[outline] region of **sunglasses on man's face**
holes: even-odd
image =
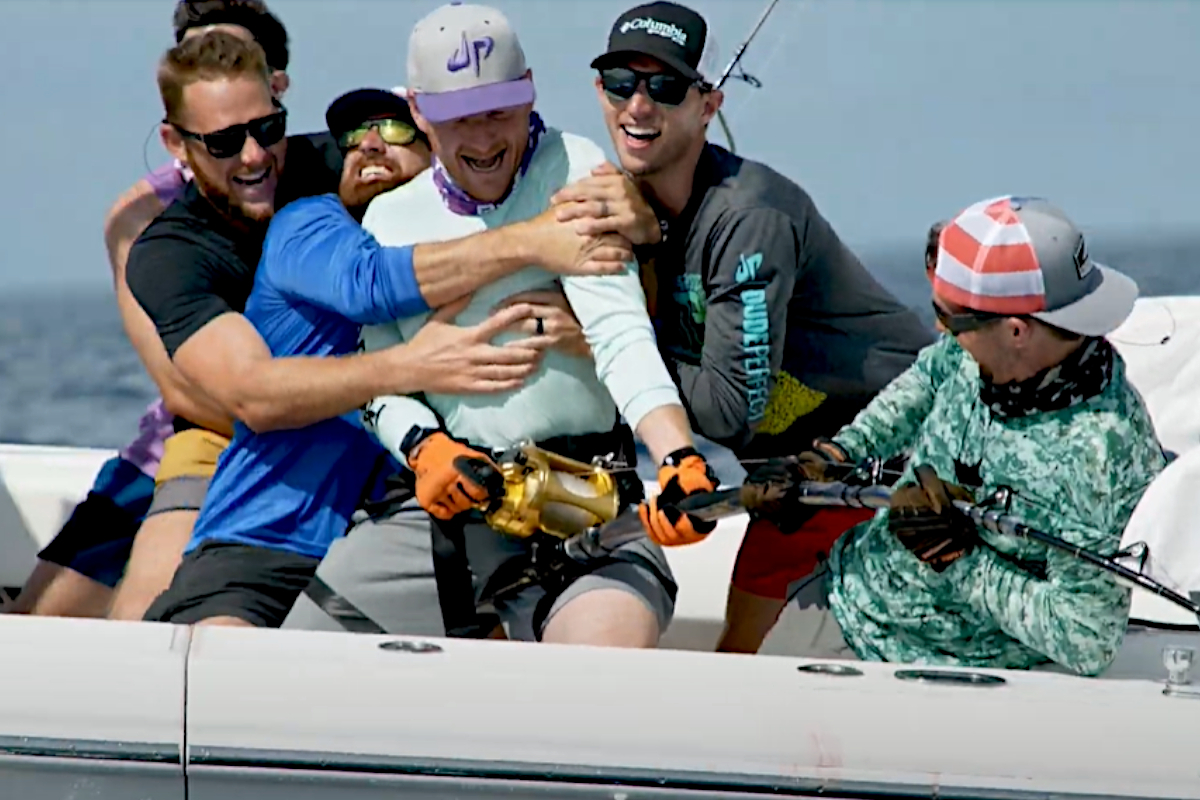
[[[600,70],[600,78],[603,90],[618,100],[626,101],[632,98],[642,83],[646,84],[646,92],[650,99],[659,104],[671,106],[677,106],[684,101],[690,88],[699,83],[681,75],[666,72],[654,73],[641,72],[622,67],[614,67]]]
[[[269,148],[283,139],[286,133],[286,122],[287,110],[280,105],[278,111],[272,114],[206,134],[200,134],[185,129],[174,123],[170,123],[181,136],[197,141],[204,145],[211,156],[216,159],[227,159],[238,155],[242,152],[247,136],[253,137],[262,148]]]
[[[360,145],[371,130],[376,130],[383,141],[389,145],[405,146],[411,144],[417,137],[417,131],[412,125],[397,119],[379,119],[367,121],[357,128],[342,134],[339,138],[339,146],[345,153]]]
[[[970,311],[954,314],[950,313],[934,300],[932,304],[938,322],[948,331],[955,336],[980,329],[995,321],[1011,317],[1016,315],[1010,315],[976,311]]]

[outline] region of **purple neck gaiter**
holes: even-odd
[[[475,216],[492,211],[502,203],[508,195],[496,202],[486,203],[472,198],[467,192],[457,185],[438,159],[435,156],[432,160],[433,179],[448,209],[457,214],[471,216]],[[536,112],[532,112],[530,116],[529,137],[517,174],[513,182],[513,188],[526,172],[542,136],[546,129],[542,120]]]

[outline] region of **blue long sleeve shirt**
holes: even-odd
[[[349,215],[335,195],[322,195],[291,202],[275,215],[268,230],[251,295],[243,312],[264,339],[274,357],[345,355],[356,351],[361,324],[379,324],[429,311],[413,272],[412,247],[383,247]],[[358,409],[300,429],[255,433],[238,421],[232,441],[221,456],[187,551],[211,540],[267,547],[321,559],[332,542],[345,532],[349,518],[361,500],[377,491],[381,478],[399,466],[362,427]]]

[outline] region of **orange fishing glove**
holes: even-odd
[[[704,539],[716,526],[716,521],[704,521],[680,511],[675,504],[691,494],[716,491],[719,483],[717,477],[702,455],[695,448],[687,447],[674,452],[665,459],[657,475],[662,492],[639,505],[638,514],[650,539],[661,546],[676,546],[694,543]]]
[[[419,440],[408,451],[407,460],[416,477],[415,487],[417,500],[422,508],[438,519],[448,520],[470,509],[485,507],[503,495],[503,477],[494,461],[486,454],[450,437],[442,431],[434,431]]]

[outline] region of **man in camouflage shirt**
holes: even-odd
[[[890,507],[841,537],[816,575],[794,586],[796,601],[785,613],[806,615],[804,655],[897,662],[1026,668],[1050,662],[1082,675],[1097,675],[1113,661],[1123,639],[1131,598],[1110,574],[1042,544],[979,529],[951,505],[952,498],[983,502],[1001,486],[1013,489],[1009,512],[1028,524],[1095,551],[1112,553],[1141,494],[1166,463],[1142,398],[1126,380],[1123,360],[1103,337],[1119,326],[1132,310],[1138,288],[1128,277],[1090,261],[1081,234],[1060,210],[1040,199],[1006,197],[976,203],[949,222],[939,236],[933,303],[945,335],[829,441],[793,459],[770,463],[747,478],[744,494],[753,515],[786,515],[797,480],[827,480],[828,459],[852,463],[908,451],[911,458],[893,493]]]

